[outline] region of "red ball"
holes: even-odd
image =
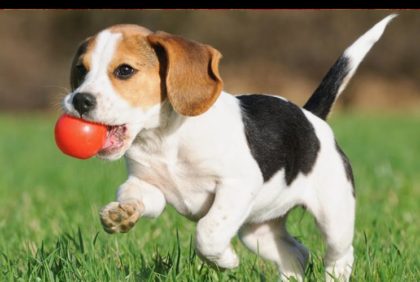
[[[107,126],[91,122],[64,114],[57,120],[55,127],[55,140],[57,145],[63,153],[79,159],[87,159],[96,155],[103,147],[106,141],[107,133]]]

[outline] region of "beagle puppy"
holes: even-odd
[[[109,233],[129,231],[141,217],[158,217],[168,203],[180,213],[197,223],[195,237],[196,251],[202,259],[223,269],[238,267],[239,259],[230,242],[237,233],[244,245],[264,258],[275,262],[283,279],[293,277],[301,281],[308,261],[309,251],[286,231],[287,214],[295,206],[303,206],[314,216],[326,242],[325,264],[327,281],[339,280],[348,281],[351,274],[353,261],[353,239],[355,216],[355,194],[352,170],[348,159],[338,145],[330,127],[325,121],[335,100],[343,90],[367,53],[382,34],[386,26],[395,15],[390,15],[377,24],[348,48],[332,67],[302,109],[284,98],[266,95],[253,95],[233,96],[224,91],[218,67],[221,54],[213,47],[163,32],[153,32],[137,25],[116,25],[102,31],[83,42],[76,53],[71,70],[71,92],[64,98],[63,109],[68,114],[108,126],[107,142],[97,156],[102,159],[115,160],[124,156],[127,162],[128,178],[118,189],[116,200],[105,206],[99,213],[104,229]]]

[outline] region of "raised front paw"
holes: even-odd
[[[138,201],[126,201],[124,202],[112,202],[105,206],[100,212],[100,217],[103,227],[106,232],[111,233],[119,232],[123,233],[127,232],[133,227],[140,217],[144,209],[144,207],[142,203]]]

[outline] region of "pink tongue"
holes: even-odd
[[[106,141],[102,149],[106,149],[112,147],[113,147],[119,143],[119,142],[115,136],[115,135],[111,133],[113,132],[108,132],[108,137],[107,135]]]

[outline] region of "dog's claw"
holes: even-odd
[[[143,203],[136,201],[128,201],[126,202],[111,202],[100,211],[100,216],[101,222],[105,231],[110,234],[118,232],[122,233],[126,233],[133,227],[140,217],[144,209]]]

